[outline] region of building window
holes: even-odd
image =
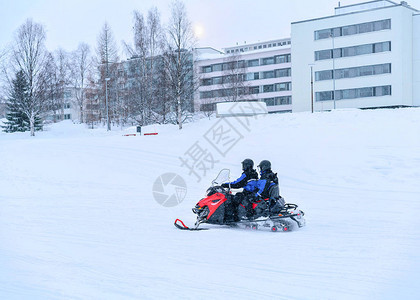
[[[222,64],[215,64],[213,65],[212,66],[212,71],[214,72],[218,71],[222,71]]]
[[[205,92],[200,92],[200,99],[203,99],[212,98],[212,91],[203,91]]]
[[[252,80],[258,80],[259,78],[259,72],[254,72],[252,73],[247,73],[246,75],[246,79],[247,81]]]
[[[379,64],[377,65],[373,65],[357,67],[340,69],[336,69],[334,74],[335,79],[350,78],[365,76],[373,75],[377,75],[391,73],[391,64]],[[333,70],[324,70],[315,72],[315,81],[329,80],[333,79]]]
[[[216,103],[208,103],[204,104],[201,104],[200,107],[200,111],[207,112],[215,111],[216,109]]]
[[[290,96],[284,96],[280,97],[268,98],[262,99],[266,104],[268,106],[287,105],[291,105],[292,103],[292,97]]]
[[[266,71],[262,73],[263,75],[263,79],[275,78],[274,77],[274,71]]]
[[[380,96],[391,95],[391,85],[386,85],[388,86],[383,86],[369,87],[350,89],[338,90],[335,91],[335,95],[336,100],[351,99],[370,97],[376,97]],[[334,99],[333,95],[334,93],[333,91],[324,91],[320,92],[316,92],[316,101],[328,101]]]
[[[247,61],[247,65],[248,67],[252,67],[259,66],[259,60],[257,59],[253,59],[255,60],[249,60]]]
[[[287,91],[291,90],[291,82],[285,82],[281,83],[276,83],[274,86],[274,90],[277,91]]]
[[[384,42],[380,43],[377,43],[373,44],[373,52],[376,53],[380,52],[391,51],[391,42]]]
[[[338,48],[334,49],[334,58],[345,57],[356,56],[366,54],[377,53],[382,52],[391,51],[391,41],[386,41],[388,42],[383,42],[371,44],[358,45],[356,46],[342,48]],[[315,51],[315,61],[322,60],[331,59],[333,54],[332,48],[325,50]]]
[[[211,82],[215,85],[218,84],[222,84],[223,82],[223,77],[221,76],[219,77],[215,77],[211,78],[213,79],[213,82]]]
[[[212,79],[210,78],[205,78],[207,79],[202,79],[201,84],[203,86],[207,86],[212,85]]]
[[[290,62],[291,60],[291,56],[290,54],[287,54],[283,55],[279,55],[274,57],[276,65],[277,64]]]
[[[259,92],[259,86],[253,86],[255,87],[251,87],[249,88],[250,94],[258,94]]]
[[[214,90],[212,94],[212,96],[213,98],[218,97],[224,97],[226,95],[227,89],[226,90],[222,89],[217,89],[219,90]]]
[[[64,114],[64,120],[68,120],[71,119],[71,115],[69,114]]]
[[[331,29],[325,29],[321,30],[315,31],[315,40],[321,39],[325,39],[330,37],[331,35]]]
[[[324,101],[333,100],[333,91],[324,91],[320,92],[316,92],[316,101]]]
[[[291,68],[286,68],[284,69],[278,69],[274,70],[274,75],[276,78],[283,77],[290,77],[291,75]]]
[[[202,69],[202,73],[208,73],[212,72],[212,66],[203,66]]]
[[[328,49],[329,50],[323,50],[315,51],[315,60],[322,60],[331,59],[332,57],[332,50]]]
[[[332,73],[334,72],[331,70],[323,70],[325,71],[321,71],[315,72],[315,79],[316,81],[329,80],[333,78]],[[336,71],[338,71],[337,69]]]
[[[264,85],[263,87],[263,91],[264,93],[273,92],[274,90],[274,85]]]
[[[275,62],[275,61],[274,57],[269,57],[265,58],[262,58],[261,63],[262,61],[261,65],[265,65],[274,64]]]
[[[314,36],[315,40],[324,39],[332,37],[337,37],[364,33],[378,31],[382,30],[391,29],[391,19],[382,20],[345,26],[325,29],[319,30],[314,32]]]

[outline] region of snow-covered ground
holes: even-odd
[[[0,134],[0,299],[348,299],[420,299],[420,109],[393,109],[387,110],[350,110],[330,112],[270,115],[256,119],[212,119],[189,124],[180,132],[175,126],[150,126],[142,132],[159,131],[157,136],[123,136],[135,132],[134,128],[107,132],[102,129],[91,130],[68,122],[52,125],[31,138],[28,133]],[[267,158],[279,176],[281,193],[288,202],[297,203],[306,214],[307,226],[288,233],[214,227],[206,231],[193,232],[177,230],[172,224],[176,217],[191,225],[194,221],[192,208],[221,168],[230,168],[234,176],[240,176],[240,162],[245,158],[252,158],[256,163]],[[154,200],[153,187],[156,178],[167,172],[178,173],[187,183],[187,194],[183,202],[174,207],[163,207]],[[201,158],[194,173],[187,168],[193,157]],[[187,162],[183,167],[180,158]]]

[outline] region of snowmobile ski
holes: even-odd
[[[175,227],[181,230],[197,231],[202,230],[206,230],[209,228],[201,228],[195,227],[197,228],[191,228],[185,225],[183,221],[179,219],[176,219],[174,223]]]

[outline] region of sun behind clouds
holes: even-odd
[[[193,27],[194,33],[197,38],[199,38],[203,37],[204,33],[204,27],[200,24],[195,24]]]

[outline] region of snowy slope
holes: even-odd
[[[105,132],[101,129],[90,130],[68,122],[52,125],[32,139],[28,133],[0,134],[0,299],[258,299],[270,297],[276,299],[420,299],[420,253],[420,109],[397,109],[393,110],[352,110],[307,114],[270,115],[256,119],[227,119],[229,123],[216,119],[189,124],[180,132],[173,126],[150,126],[142,132],[159,131],[157,136],[122,136],[135,130]],[[241,160],[250,157],[256,162],[268,158],[279,176],[281,193],[288,202],[297,203],[306,214],[307,227],[288,233],[220,228],[197,232],[179,231],[172,224],[178,216],[191,225],[195,221],[191,210],[220,169],[226,167],[239,177]],[[188,190],[185,200],[176,207],[163,207],[154,200],[152,189],[156,179],[165,172],[174,172],[186,180]],[[217,160],[212,168],[200,173],[201,181],[185,167],[181,167],[180,157],[185,158],[194,145],[199,145]],[[232,125],[230,139],[225,140],[216,134],[219,124]]]

